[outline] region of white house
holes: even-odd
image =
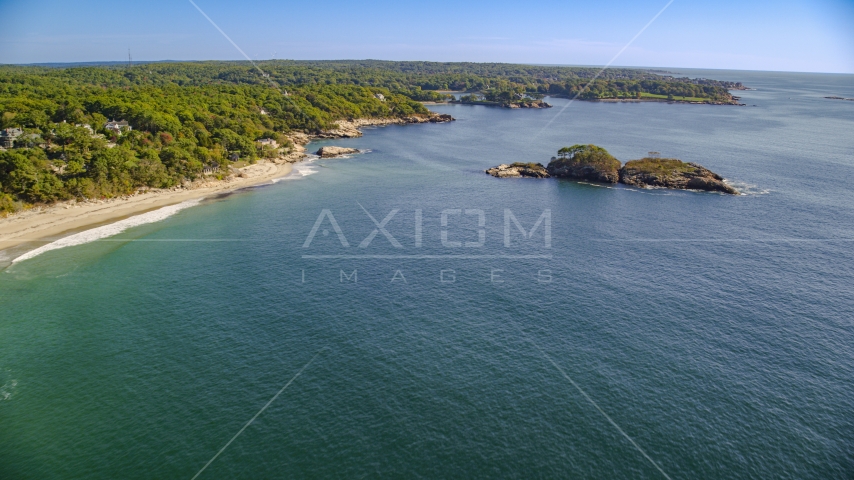
[[[104,128],[113,132],[117,134],[120,134],[125,131],[131,131],[132,127],[128,123],[127,121],[123,120],[118,121],[110,120],[105,124]]]

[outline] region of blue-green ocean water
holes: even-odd
[[[191,478],[303,368],[302,372],[198,478],[764,478],[853,478],[854,467],[854,102],[826,100],[824,96],[854,97],[853,76],[688,70],[687,75],[742,81],[757,90],[741,92],[746,107],[575,102],[542,131],[567,100],[551,99],[556,109],[515,111],[467,106],[433,106],[458,118],[455,123],[371,129],[361,138],[320,143],[371,149],[368,154],[311,163],[313,173],[211,201],[103,241],[51,251],[0,271],[0,478]],[[598,186],[568,181],[491,178],[482,169],[511,161],[547,162],[557,148],[575,143],[598,143],[623,161],[654,152],[703,164],[749,192],[742,196]],[[546,247],[545,222],[527,239],[510,220],[509,247],[504,244],[505,209],[527,230],[549,209],[552,246]],[[303,246],[323,209],[333,216],[349,246],[344,248],[327,215],[308,246]],[[359,246],[379,223],[397,208],[384,227],[400,248],[379,231],[364,249]],[[421,210],[421,247],[416,246],[417,210]]]

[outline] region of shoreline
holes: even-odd
[[[285,177],[292,173],[294,164],[303,161],[307,156],[307,145],[314,140],[362,137],[361,127],[437,122],[440,117],[438,114],[431,116],[417,116],[402,118],[369,118],[337,121],[338,128],[315,135],[298,132],[289,135],[295,147],[294,151],[273,161],[261,160],[257,163],[236,170],[236,174],[224,180],[199,180],[169,189],[153,189],[130,195],[103,200],[67,201],[45,206],[38,206],[0,219],[0,260],[3,264],[29,251],[76,233],[190,200],[201,199],[227,194],[243,189],[272,183],[274,179]]]
[[[700,102],[695,101],[660,98],[645,97],[639,98],[619,98],[585,99],[577,98],[573,101],[597,102],[608,103],[644,103],[648,102],[659,103],[700,105],[731,106],[745,106],[745,104],[739,103],[740,97],[734,97],[734,103],[707,101]],[[506,107],[502,104],[497,102],[468,102],[456,101],[438,102],[430,101],[432,102],[422,101],[422,105],[469,105],[492,106],[511,109],[520,108],[550,108],[548,107],[526,107],[522,106],[514,107]],[[547,95],[543,98],[549,98],[572,99],[564,95]],[[845,99],[849,101],[854,99]]]
[[[148,191],[114,199],[77,202],[61,202],[47,207],[38,207],[0,220],[0,253],[24,246],[29,246],[33,249],[61,238],[97,226],[110,223],[190,200],[205,198],[233,192],[241,189],[265,184],[276,178],[284,177],[291,173],[293,168],[291,163],[260,162],[239,170],[247,177],[236,177],[230,180],[207,182],[194,182],[189,189],[185,186],[169,189]],[[26,252],[29,248],[17,252],[17,256]]]

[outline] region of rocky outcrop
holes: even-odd
[[[560,178],[567,178],[608,183],[618,183],[621,163],[604,149],[593,145],[575,145],[571,147],[565,147],[558,152],[561,156],[557,158],[553,157],[547,168],[548,173],[552,176]]]
[[[737,190],[726,183],[723,177],[695,163],[687,163],[677,159],[657,158],[649,157],[628,162],[624,165],[602,148],[597,146],[576,144],[571,147],[564,147],[558,150],[558,157],[553,157],[546,168],[546,176],[540,174],[534,165],[542,169],[542,164],[530,164],[516,163],[509,165],[502,165],[486,170],[486,173],[499,177],[536,176],[542,178],[548,176],[608,183],[619,183],[642,188],[662,188],[709,191],[731,194],[740,194]]]
[[[695,163],[687,163],[677,159],[644,158],[627,162],[620,170],[619,181],[627,185],[645,188],[653,187],[677,189],[684,189],[723,192],[729,194],[738,194],[737,190],[726,184],[721,176]]]
[[[313,138],[325,139],[346,138],[354,138],[363,136],[360,127],[371,126],[398,125],[428,123],[442,123],[456,121],[451,115],[432,112],[428,114],[416,114],[404,117],[370,118],[365,118],[337,121],[335,128],[312,135]]]
[[[447,114],[438,114],[429,117],[427,121],[430,123],[441,123],[450,122],[455,120],[451,115]]]
[[[498,178],[519,177],[548,178],[551,176],[541,163],[518,163],[504,164],[485,170],[486,173]]]
[[[514,109],[519,108],[536,108],[534,109],[543,108],[551,108],[551,105],[541,100],[535,100],[531,101],[512,103],[506,103],[500,104],[501,107]]]
[[[338,157],[344,155],[360,153],[358,149],[342,147],[334,146],[324,146],[319,149],[315,154],[322,158],[331,158]]]

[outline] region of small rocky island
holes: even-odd
[[[536,99],[527,99],[514,102],[506,102],[499,105],[504,108],[535,108],[533,109],[542,108],[552,108],[552,105],[542,100]]]
[[[355,154],[360,153],[359,149],[334,146],[324,146],[319,149],[315,154],[322,158],[330,158],[339,157],[344,155]]]
[[[510,177],[522,177],[545,178],[549,178],[550,175],[544,166],[539,163],[523,163],[517,162],[512,164],[503,164],[486,170],[486,173],[499,178]]]
[[[538,98],[534,98],[518,94],[512,97],[508,95],[501,95],[500,98],[491,96],[484,98],[474,93],[469,95],[463,96],[456,100],[452,100],[448,103],[457,104],[474,105],[493,106],[512,109],[527,108],[537,109],[548,108],[552,108],[552,105]]]
[[[574,145],[570,147],[562,147],[546,168],[538,163],[522,163],[504,164],[486,170],[485,172],[498,178],[519,177],[548,178],[553,177],[608,183],[619,183],[642,188],[662,188],[712,191],[738,195],[738,191],[725,183],[721,176],[695,163],[687,163],[677,159],[647,157],[642,159],[629,161],[624,165],[603,148],[593,145]]]

